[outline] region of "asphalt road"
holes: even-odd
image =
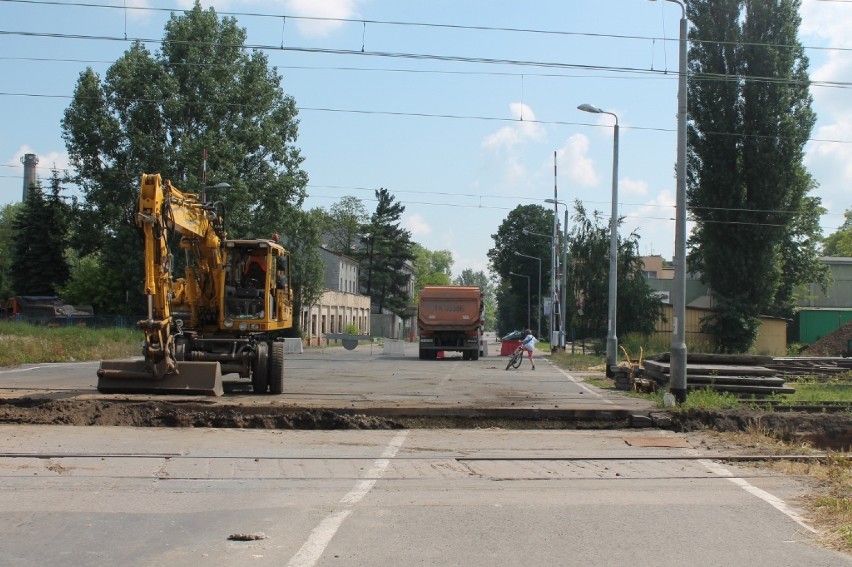
[[[26,426],[3,425],[0,430],[4,451],[0,458],[0,551],[2,565],[128,565],[132,566],[335,565],[395,566],[402,565],[656,565],[838,566],[852,564],[850,558],[812,544],[814,533],[796,518],[795,498],[803,489],[802,479],[719,463],[687,437],[668,432],[451,430],[345,431],[297,431]],[[233,541],[232,535],[261,539]]]
[[[38,426],[3,424],[0,428],[0,565],[73,565],[185,566],[281,565],[306,566],[491,565],[818,566],[852,565],[852,558],[815,545],[816,535],[796,503],[807,487],[807,479],[725,463],[726,448],[704,443],[700,435],[651,430],[571,430],[435,429],[312,431],[235,429]],[[331,348],[287,357],[288,387],[283,397],[230,394],[213,403],[409,407],[618,407],[642,402],[602,392],[543,361],[533,370],[504,371],[505,359],[421,361],[409,355],[387,355],[363,346],[353,351]],[[96,396],[93,364],[77,364],[0,370],[0,388],[5,398],[31,395]]]
[[[338,347],[306,349],[302,354],[288,354],[285,359],[285,392],[280,396],[256,396],[239,389],[221,398],[205,398],[206,403],[257,405],[273,405],[277,407],[338,408],[362,409],[389,408],[445,409],[490,408],[540,410],[627,411],[645,411],[653,407],[646,400],[630,398],[591,387],[571,374],[547,363],[546,357],[539,357],[535,372],[526,359],[519,368],[506,370],[507,358],[499,356],[499,343],[491,342],[488,355],[476,361],[463,361],[458,353],[448,353],[445,359],[421,361],[417,355],[417,345],[413,343],[397,343],[381,345],[361,345],[351,351]],[[81,362],[62,364],[31,365],[0,369],[0,399],[60,392],[69,397],[128,398],[123,395],[106,396],[96,393],[98,362]],[[132,399],[144,399],[151,396],[135,395]]]

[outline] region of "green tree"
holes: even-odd
[[[121,281],[112,281],[106,278],[116,275],[113,271],[104,270],[104,261],[101,253],[95,253],[79,258],[72,254],[70,261],[70,276],[65,285],[60,288],[59,296],[66,302],[73,305],[91,305],[96,315],[110,311],[121,298],[116,297],[116,290],[120,287]]]
[[[549,297],[550,263],[552,242],[549,237],[536,236],[551,234],[553,227],[553,211],[539,205],[520,205],[511,211],[492,236],[496,245],[487,252],[491,269],[504,284],[498,289],[497,326],[501,331],[525,327],[528,319],[528,307],[527,282],[524,277],[512,276],[510,271],[530,277],[529,316],[533,330],[546,328],[544,322],[538,320],[539,306],[543,300],[539,295],[539,288],[543,297]]]
[[[52,173],[50,193],[46,196],[39,185],[32,186],[27,192],[23,207],[15,217],[12,226],[14,233],[14,241],[11,258],[11,279],[12,287],[17,295],[58,295],[58,290],[69,279],[69,267],[64,255],[68,236],[69,208],[63,201],[60,194],[62,189],[58,172],[54,169]]]
[[[609,250],[611,238],[609,223],[604,221],[597,210],[590,216],[581,204],[577,201],[571,231],[568,236],[568,248],[570,252],[567,297],[574,298],[575,306],[570,299],[566,310],[566,328],[575,327],[600,338],[607,336],[609,277]],[[616,330],[619,337],[633,332],[645,335],[652,334],[662,313],[662,300],[654,296],[644,277],[643,266],[639,252],[639,235],[634,232],[626,236],[618,234]]]
[[[3,206],[0,210],[0,300],[15,294],[12,283],[12,253],[15,243],[15,231],[13,227],[14,220],[24,206],[23,203],[16,203]]]
[[[717,306],[704,325],[723,352],[746,352],[756,337],[760,314],[789,308],[795,286],[821,277],[825,283],[828,271],[818,263],[818,227],[813,221],[812,211],[819,206],[819,199],[806,196],[816,185],[803,165],[803,149],[814,124],[807,71],[808,61],[797,38],[800,0],[692,0],[686,4],[691,23],[689,65],[688,200],[696,228],[690,240],[690,265],[712,289]]]
[[[847,209],[844,214],[845,219],[843,224],[833,233],[825,238],[823,252],[825,256],[831,256],[852,257],[852,209]]]
[[[288,224],[285,233],[286,248],[292,253],[292,284],[294,295],[294,335],[302,326],[301,317],[303,308],[315,304],[320,298],[324,291],[324,266],[320,253],[321,238],[326,226],[326,213],[321,209],[316,208],[309,211],[295,211],[290,215],[291,220]]]
[[[361,268],[364,275],[361,279],[366,294],[370,296],[374,311],[380,313],[385,309],[405,320],[414,314],[414,306],[408,292],[413,268],[414,254],[410,232],[400,226],[401,216],[405,209],[404,205],[397,202],[387,189],[382,188],[374,192],[378,203],[375,211],[371,216],[369,224],[364,228],[364,239],[362,251],[359,255],[362,264]]]
[[[352,196],[344,196],[330,207],[328,211],[328,226],[326,232],[326,246],[330,251],[353,258],[357,256],[361,246],[362,229],[369,222],[369,213],[361,200]]]
[[[413,243],[415,283],[415,304],[420,292],[427,285],[451,285],[451,280],[452,269],[453,260],[451,251],[447,250],[441,250],[431,251],[419,244]]]
[[[141,42],[134,43],[107,71],[103,81],[89,68],[81,73],[62,122],[62,130],[74,172],[72,178],[85,197],[76,215],[80,225],[74,245],[84,255],[100,250],[109,261],[103,267],[107,279],[121,281],[116,298],[130,291],[135,309],[141,309],[142,252],[135,226],[139,176],[144,172],[160,172],[184,192],[205,192],[205,186],[226,181],[232,188],[209,190],[209,198],[222,202],[229,235],[269,238],[274,232],[283,233],[290,213],[302,205],[308,176],[299,168],[303,159],[295,145],[298,124],[295,100],[282,92],[281,78],[262,52],[245,50],[246,31],[232,18],[219,18],[214,9],[203,10],[197,1],[191,10],[171,17],[166,25],[161,51],[152,55]],[[201,166],[204,150],[208,156],[205,169]],[[212,172],[208,181],[204,171]]]
[[[483,294],[485,323],[484,328],[488,331],[492,331],[496,330],[496,315],[497,311],[496,290],[494,284],[483,271],[475,271],[468,268],[463,270],[459,276],[454,279],[453,284],[463,286],[479,286]]]

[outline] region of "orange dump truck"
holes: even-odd
[[[418,310],[419,352],[419,359],[436,359],[439,351],[452,351],[461,352],[464,360],[478,360],[480,353],[480,341],[483,322],[483,300],[480,288],[473,286],[425,286],[421,293]]]

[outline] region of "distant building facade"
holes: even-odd
[[[371,335],[371,320],[370,297],[359,294],[358,262],[346,256],[334,253],[324,248],[319,248],[324,267],[324,293],[315,304],[303,307],[301,320],[303,336],[312,344],[327,344],[324,334],[333,333],[346,333],[348,329],[355,330],[357,334]]]

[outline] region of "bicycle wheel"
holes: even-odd
[[[512,367],[517,369],[521,364],[523,360],[523,353],[518,353],[517,355],[512,358],[511,363]]]

